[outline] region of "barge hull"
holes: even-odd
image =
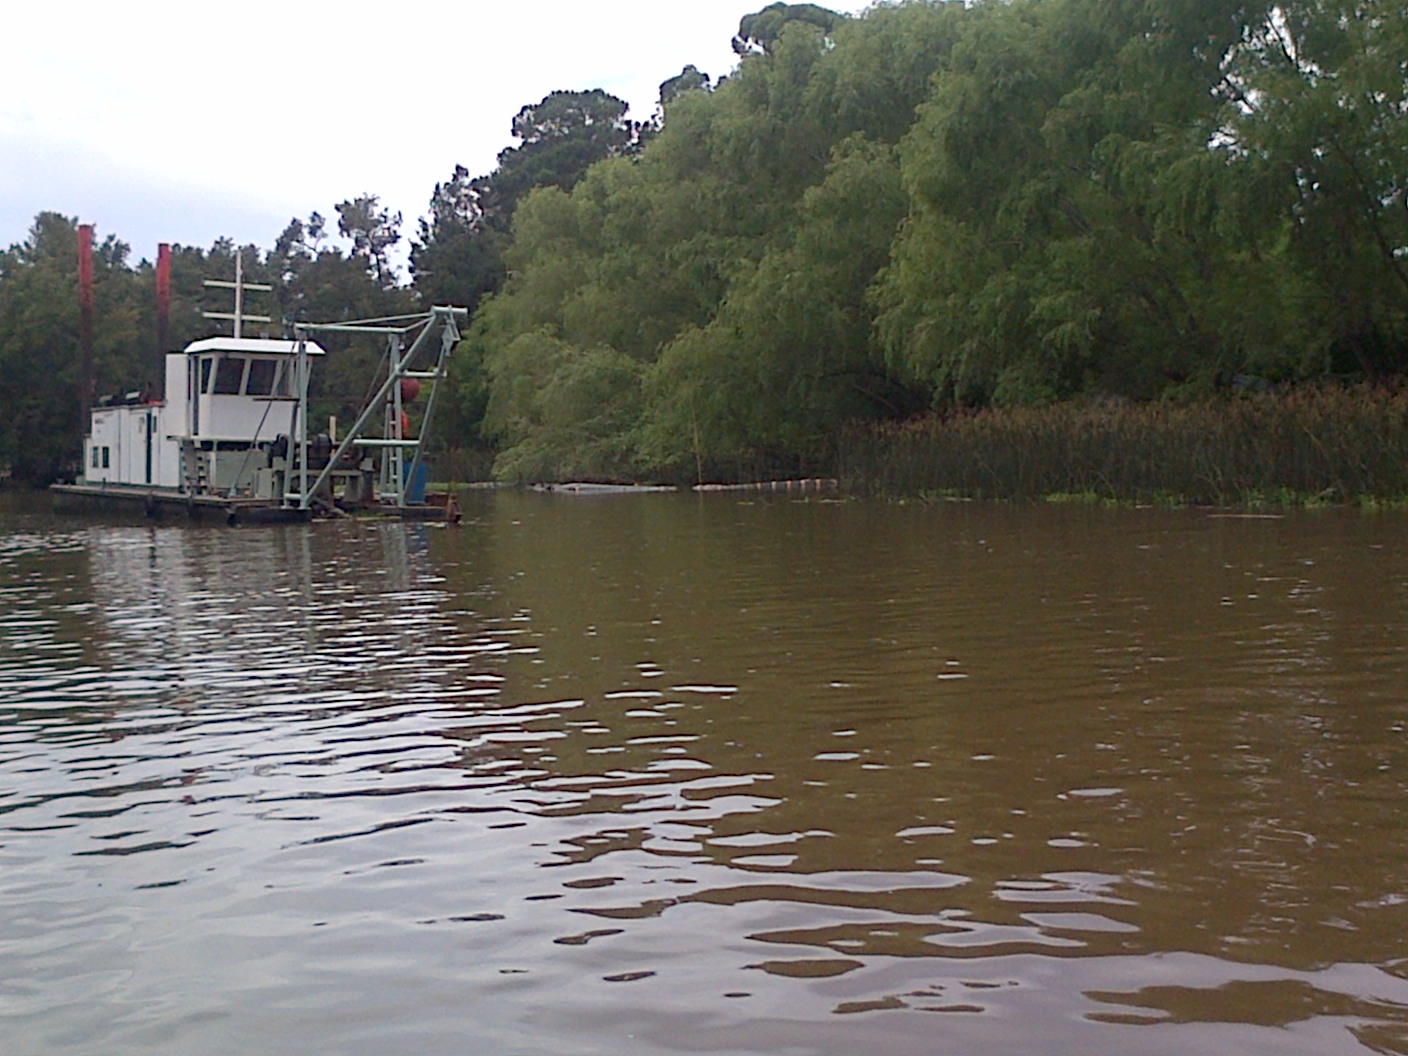
[[[125,485],[57,484],[50,487],[56,512],[69,513],[93,512],[98,513],[141,514],[151,519],[176,518],[233,524],[296,523],[310,520],[310,512],[258,499],[223,497],[211,495],[189,495],[160,488]]]
[[[302,509],[261,499],[184,494],[167,489],[128,485],[56,484],[50,487],[55,511],[61,513],[96,513],[144,516],[149,519],[181,519],[233,525],[303,523],[314,519],[320,511]],[[408,521],[458,523],[461,512],[451,496],[431,495],[427,503],[402,506],[378,503],[369,504],[350,510],[323,510],[324,516],[354,516],[360,514],[395,517]]]

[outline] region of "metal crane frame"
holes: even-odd
[[[381,499],[403,509],[407,507],[408,483],[413,481],[421,460],[421,441],[429,429],[435,408],[439,382],[446,377],[449,357],[461,337],[460,324],[468,320],[467,308],[438,306],[419,314],[333,324],[295,323],[298,408],[298,427],[293,441],[297,451],[298,466],[285,493],[284,504],[310,512],[316,496],[345,454],[354,447],[384,449],[389,457],[384,461]],[[387,376],[333,452],[326,465],[310,482],[308,412],[309,359],[305,343],[316,333],[384,334],[387,340],[389,368]],[[401,380],[429,381],[429,392],[418,438],[404,436]],[[437,331],[441,338],[433,366],[418,366]],[[365,435],[377,414],[384,411],[385,424],[382,438]],[[406,336],[419,329],[409,348],[405,347]],[[407,450],[414,452],[407,472],[404,457]]]

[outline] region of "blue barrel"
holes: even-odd
[[[415,466],[414,478],[411,474],[412,464],[408,461],[403,468],[403,481],[405,492],[405,503],[410,504],[424,504],[429,477],[429,467],[424,461]]]

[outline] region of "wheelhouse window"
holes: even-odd
[[[208,393],[210,390],[210,381],[214,359],[213,357],[203,357],[200,361],[200,379],[198,391],[201,393]]]
[[[91,468],[99,468],[100,450],[96,445],[92,447],[91,458]]]
[[[110,448],[104,445],[101,449],[101,468],[106,469],[110,468]]]
[[[279,365],[276,361],[268,359],[251,359],[247,378],[245,391],[247,395],[256,396],[268,396],[273,394],[277,371]]]
[[[244,357],[223,356],[218,361],[215,372],[214,384],[211,390],[214,394],[225,395],[240,395],[243,382],[246,361]]]

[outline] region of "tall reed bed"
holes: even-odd
[[[1157,501],[1234,506],[1320,502],[1395,502],[1408,498],[1408,391],[1358,385],[1296,388],[1282,392],[1220,397],[1197,403],[1064,403],[1045,407],[959,412],[849,433],[839,452],[842,484],[852,491],[896,497],[951,496],[1011,499],[1076,496],[1123,501]]]

